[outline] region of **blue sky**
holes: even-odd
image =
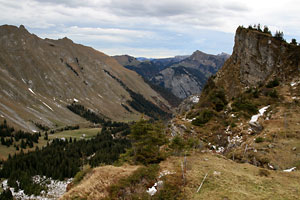
[[[267,0],[263,1],[259,0],[246,1],[228,0],[21,0],[0,0],[0,24],[18,25],[23,24],[31,32],[43,38],[57,39],[67,37],[78,43],[92,47],[109,55],[129,54],[138,57],[168,57],[178,55],[187,55],[197,50],[213,54],[218,54],[222,52],[231,53],[233,46],[235,29],[240,25],[258,24],[268,25],[272,32],[279,30],[283,31],[287,40],[294,38],[300,41],[300,3],[296,0],[275,1]]]

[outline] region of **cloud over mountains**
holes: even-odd
[[[280,29],[288,34],[295,33],[294,37],[300,34],[299,17],[298,12],[300,7],[295,0],[290,0],[282,2],[262,1],[255,0],[250,2],[246,2],[234,0],[162,0],[158,1],[150,0],[88,0],[84,1],[74,0],[24,0],[20,1],[14,0],[0,0],[0,6],[1,12],[0,23],[18,25],[23,24],[31,31],[42,37],[58,38],[67,36],[77,42],[86,44],[110,54],[132,54],[136,56],[170,56],[176,54],[189,54],[196,49],[200,49],[209,53],[218,53],[222,51],[231,53],[233,42],[233,35],[237,25],[246,25],[256,23],[268,24],[272,30]]]

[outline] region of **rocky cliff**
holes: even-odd
[[[5,25],[0,27],[0,98],[0,116],[22,129],[31,130],[38,130],[33,123],[40,123],[50,127],[86,122],[84,119],[76,115],[65,107],[73,102],[83,105],[94,112],[111,119],[124,121],[138,119],[141,111],[131,107],[129,102],[133,102],[133,97],[143,98],[134,94],[141,94],[148,101],[164,109],[168,109],[168,103],[145,83],[142,78],[134,72],[123,67],[114,59],[104,54],[89,47],[73,43],[70,39],[66,38],[56,40],[46,39],[42,39],[30,33],[22,26],[18,27]]]
[[[226,62],[221,70],[216,74],[215,82],[226,89],[227,93],[230,97],[235,96],[248,87],[258,86],[259,84],[263,84],[267,81],[275,77],[275,76],[283,81],[286,81],[299,74],[299,70],[300,48],[296,45],[289,44],[282,40],[274,37],[268,33],[264,33],[256,30],[252,30],[240,27],[236,30],[235,43],[232,55]]]
[[[196,51],[190,56],[177,56],[172,58],[147,60],[142,62],[135,59],[135,58],[127,56],[119,56],[115,57],[118,61],[121,64],[127,68],[135,71],[138,73],[151,83],[164,88],[171,92],[176,96],[181,99],[183,99],[193,94],[199,94],[201,91],[208,78],[219,70],[230,55],[223,53],[218,55],[214,55],[206,54],[200,51]]]
[[[299,169],[299,153],[298,146],[300,142],[299,138],[300,112],[300,45],[287,43],[283,38],[273,36],[269,33],[265,33],[259,30],[239,27],[236,32],[233,53],[216,75],[210,78],[204,88],[199,98],[199,102],[189,107],[185,106],[176,118],[172,120],[170,132],[174,135],[182,135],[187,138],[194,137],[204,142],[206,147],[211,151],[225,156],[237,162],[249,163],[253,165],[271,170]],[[184,108],[189,110],[185,112]]]
[[[150,80],[156,84],[161,85],[170,90],[179,98],[183,99],[193,94],[198,94],[200,93],[208,78],[209,77],[217,72],[221,68],[228,56],[227,54],[213,55],[206,54],[200,51],[196,51],[189,57],[177,63],[173,64],[167,68],[161,71],[155,76]]]

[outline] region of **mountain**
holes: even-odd
[[[146,82],[150,85],[150,87],[160,94],[163,98],[167,100],[169,104],[173,107],[175,107],[179,105],[181,101],[178,97],[173,94],[170,90],[160,85],[156,84],[154,84],[151,80],[152,78],[162,70],[166,68],[170,65],[174,63],[184,59],[186,56],[177,56],[172,58],[156,59],[149,60],[143,61],[142,62],[131,56],[127,55],[122,55],[120,56],[114,56],[115,59],[122,65],[126,68],[127,68],[136,72],[141,75]]]
[[[222,69],[217,74],[215,80],[216,84],[224,87],[230,97],[235,96],[246,89],[248,87],[256,87],[272,79],[277,78],[286,83],[299,75],[299,48],[297,45],[289,44],[280,38],[273,37],[268,33],[264,33],[259,31],[240,27],[236,30],[235,43],[232,56],[227,61]]]
[[[35,124],[40,124],[52,128],[59,126],[77,124],[86,122],[86,120],[70,111],[67,107],[73,103],[81,105],[104,118],[121,121],[135,120],[139,118],[142,112],[153,117],[155,111],[163,113],[168,112],[168,103],[158,94],[145,83],[142,78],[134,72],[123,67],[114,59],[104,54],[89,47],[73,43],[70,39],[66,38],[56,40],[46,39],[42,39],[33,34],[29,33],[24,26],[18,27],[5,25],[0,27],[0,64],[1,68],[0,73],[0,117],[6,119],[11,123],[22,129],[33,131],[39,131]]]
[[[190,56],[177,56],[170,58],[159,59],[155,59],[140,61],[130,56],[115,56],[114,58],[118,60],[119,63],[127,68],[135,71],[142,76],[152,84],[164,88],[180,99],[183,99],[193,94],[199,94],[208,77],[216,73],[221,67],[229,56],[225,53],[217,55],[212,55],[206,54],[200,51],[196,51]]]
[[[199,94],[203,87],[209,77],[217,72],[222,66],[228,57],[229,55],[225,54],[217,55],[212,55],[206,54],[200,51],[196,51],[189,57],[177,63],[174,63],[165,69],[161,70],[158,74],[151,78],[151,82],[157,85],[161,85],[165,88],[169,89],[173,94],[182,99],[183,99],[193,94]]]
[[[188,57],[189,56],[177,56],[169,58],[153,59],[146,59],[135,58],[131,56],[127,55],[121,55],[119,56],[113,56],[120,64],[127,68],[137,72],[139,74],[147,80],[149,80],[158,73],[162,70],[173,64],[181,61]]]
[[[41,192],[50,183],[48,195],[53,199],[53,186],[58,185],[56,197],[62,199],[260,199],[300,199],[300,172],[300,139],[299,134],[300,120],[300,47],[296,44],[288,44],[282,37],[257,29],[240,27],[236,30],[235,43],[233,53],[220,70],[209,78],[200,95],[193,95],[185,99],[178,109],[177,115],[166,124],[158,121],[142,119],[135,123],[103,123],[101,132],[93,138],[77,140],[54,139],[46,146],[33,152],[23,153],[22,144],[27,145],[22,139],[21,145],[22,151],[3,162],[0,172],[1,179],[7,179],[2,182],[3,191],[0,197],[9,196],[8,186],[19,189],[20,198],[25,199],[24,193],[31,196],[40,194],[43,199],[46,192]],[[118,73],[107,67],[105,74],[120,85],[133,98],[139,96],[141,101],[148,102],[141,98]],[[15,132],[4,122],[0,125],[2,148],[7,148],[20,134],[15,133],[10,136],[9,132]],[[51,181],[55,179],[67,179],[65,182]],[[206,56],[199,51],[195,57]],[[61,196],[66,187],[68,192]],[[127,100],[128,106],[135,106]],[[68,69],[75,73],[75,66],[71,66],[74,70]],[[129,62],[127,57],[123,62]],[[136,62],[133,58],[130,62]]]
[[[264,32],[260,30],[239,27],[236,31],[233,53],[216,75],[209,79],[200,96],[198,101],[191,106],[183,105],[181,111],[173,121],[172,130],[174,135],[178,134],[185,135],[185,127],[191,127],[192,133],[205,142],[208,148],[227,157],[227,158],[240,163],[248,163],[255,166],[272,170],[282,170],[300,167],[298,158],[300,141],[299,137],[300,85],[300,45],[287,43],[282,37],[273,36],[268,32]]]

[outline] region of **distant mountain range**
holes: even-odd
[[[201,92],[201,90],[209,77],[217,72],[221,68],[225,61],[229,58],[228,54],[224,53],[217,55],[212,55],[204,53],[200,51],[195,51],[192,55],[188,56],[177,56],[169,58],[157,59],[135,58],[128,55],[114,56],[115,59],[122,65],[127,68],[137,72],[139,74],[151,85],[155,85],[157,89],[158,88],[165,88],[165,93],[167,92],[171,93],[181,100],[193,94],[197,94]]]

